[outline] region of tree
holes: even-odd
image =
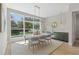
[[[32,27],[33,29],[33,24],[29,22],[25,22],[25,28],[31,29]]]
[[[34,28],[38,30],[39,30],[40,25],[38,24],[34,24]]]
[[[23,22],[22,21],[18,21],[18,28],[23,28]]]
[[[17,27],[17,25],[15,21],[11,20],[11,27]]]

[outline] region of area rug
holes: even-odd
[[[64,43],[61,41],[56,40],[52,39],[52,43],[51,44],[47,42],[45,46],[38,48],[37,47],[33,50],[32,48],[28,48],[28,41],[25,43],[24,41],[20,41],[18,42],[12,43],[11,54],[12,55],[48,55],[52,52],[54,51]]]

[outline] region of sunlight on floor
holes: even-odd
[[[25,41],[21,41],[15,43],[19,44],[26,45],[30,42],[27,40],[25,44]]]

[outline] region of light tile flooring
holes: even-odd
[[[52,38],[51,42],[46,41],[44,42],[45,44],[41,44],[39,45],[39,48],[36,45],[33,51],[33,47],[30,46],[30,47],[28,48],[28,40],[26,41],[26,43],[24,41],[18,41],[18,42],[15,42],[11,44],[11,55],[48,55],[50,52],[53,52],[55,49],[57,49],[58,47],[61,46],[63,43],[62,41],[54,40]],[[9,51],[10,51],[10,48],[9,51],[7,51],[7,54],[8,52],[10,53]]]
[[[64,42],[61,46],[54,51],[55,52],[50,53],[50,55],[79,55],[79,40],[77,40],[73,46],[69,46],[68,43]],[[9,54],[10,54],[10,53],[9,52]]]

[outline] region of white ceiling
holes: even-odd
[[[68,11],[69,7],[69,4],[62,3],[64,4],[60,3],[62,4],[56,3],[48,3],[46,4],[38,4],[36,5],[40,6],[41,10],[41,13],[43,17],[48,17],[56,15],[63,12]]]
[[[34,14],[35,16],[34,7],[36,5],[40,7],[40,16],[43,17],[48,17],[56,15],[60,13],[65,12],[69,9],[69,5],[71,4],[65,3],[15,3],[17,4],[13,3],[15,4],[11,3],[13,4],[6,4],[7,7],[10,8],[22,11],[27,13]]]

